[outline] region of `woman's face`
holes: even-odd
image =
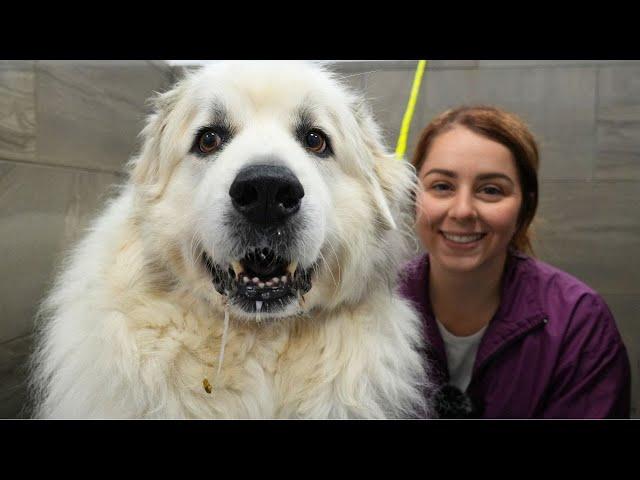
[[[522,193],[514,158],[509,150],[501,144],[472,132],[465,127],[458,126],[436,137],[418,174],[423,188],[417,199],[417,232],[432,261],[448,271],[463,272],[475,271],[501,265],[505,258],[508,246],[516,231],[518,217],[522,201]]]

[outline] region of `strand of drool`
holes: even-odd
[[[220,373],[224,356],[225,347],[226,345],[227,337],[229,322],[229,307],[226,303],[224,313],[224,326],[221,346],[218,363],[218,367],[216,375],[216,384]]]

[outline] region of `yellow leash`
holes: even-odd
[[[398,140],[395,153],[397,159],[402,159],[406,151],[408,135],[420,88],[423,75],[427,62],[426,60],[419,60],[416,70],[409,100],[403,119],[401,129]]]

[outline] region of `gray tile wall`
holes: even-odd
[[[535,245],[537,256],[578,277],[600,292],[611,307],[630,354],[632,367],[632,416],[640,417],[640,216],[640,61],[462,61],[429,61],[424,77],[410,133],[407,155],[411,155],[421,128],[444,109],[466,103],[491,103],[517,113],[529,124],[541,146],[541,201],[535,226],[536,238]],[[414,75],[416,61],[395,61],[391,62],[342,62],[337,64],[338,71],[349,77],[349,84],[363,88],[384,128],[388,145],[394,150]]]
[[[32,343],[33,318],[65,249],[81,235],[88,222],[112,192],[112,187],[123,180],[123,166],[137,147],[137,135],[148,112],[145,102],[153,92],[165,90],[174,78],[171,69],[159,62],[108,62],[0,61],[0,413],[2,419],[19,416],[25,397],[26,362]]]

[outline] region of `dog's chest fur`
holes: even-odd
[[[389,338],[376,338],[375,330],[367,334],[372,325],[367,325],[362,314],[354,314],[346,309],[343,313],[331,317],[301,318],[260,325],[250,325],[232,320],[228,330],[222,365],[218,364],[223,333],[222,317],[212,319],[190,311],[174,318],[167,316],[160,323],[157,311],[152,325],[147,322],[130,326],[140,364],[139,381],[146,394],[148,406],[137,415],[145,417],[213,418],[275,418],[308,417],[314,418],[377,417],[389,414],[389,405],[377,398],[376,385],[381,386],[387,379],[374,377],[398,374],[391,368],[385,373],[384,361],[377,357],[377,342],[389,342]],[[205,378],[211,384],[212,392],[206,393],[203,382]],[[354,338],[362,339],[358,344],[349,341]]]

